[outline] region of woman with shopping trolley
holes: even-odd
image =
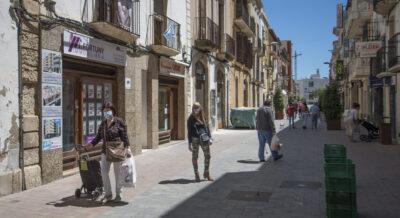
[[[88,148],[93,147],[103,139],[101,159],[101,172],[104,189],[102,194],[96,200],[103,203],[106,203],[112,200],[112,195],[109,172],[111,164],[113,164],[116,184],[116,194],[114,202],[121,202],[121,180],[120,176],[121,166],[126,157],[130,157],[131,155],[130,146],[127,134],[127,127],[125,123],[121,118],[117,117],[116,109],[111,102],[104,103],[102,108],[105,118],[100,125],[96,137],[88,144],[84,146]]]

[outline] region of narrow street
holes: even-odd
[[[215,133],[215,142],[212,147],[212,156],[211,171],[216,181],[195,183],[191,163],[191,156],[187,149],[187,143],[181,143],[151,151],[135,157],[138,171],[137,189],[126,189],[123,195],[125,202],[118,204],[108,204],[103,206],[85,199],[74,199],[74,191],[81,183],[79,175],[72,176],[23,192],[0,198],[0,210],[3,217],[175,217],[325,217],[325,208],[323,158],[323,143],[339,143],[347,145],[349,158],[355,162],[357,177],[357,199],[359,217],[397,217],[400,212],[398,205],[400,201],[400,171],[400,148],[395,146],[384,146],[373,143],[347,143],[343,131],[326,131],[324,124],[319,130],[282,128],[279,135],[284,145],[282,149],[285,158],[276,162],[270,160],[263,164],[257,162],[257,138],[254,130],[222,130]],[[203,166],[200,158],[200,171]]]

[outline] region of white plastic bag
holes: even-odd
[[[280,149],[280,142],[278,137],[275,133],[275,135],[273,135],[271,142],[271,150],[276,151]]]
[[[122,162],[120,170],[120,178],[121,186],[124,187],[135,187],[136,185],[136,169],[135,162],[133,156],[129,157],[131,158],[127,158]]]

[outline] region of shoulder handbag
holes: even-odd
[[[106,152],[106,157],[107,161],[112,162],[119,162],[124,161],[126,156],[125,154],[125,150],[123,142],[120,139],[116,141],[111,141],[107,142],[106,137],[106,128],[104,128],[103,131],[104,136],[103,141],[104,144],[105,142]],[[106,125],[108,124],[106,123],[105,123]]]
[[[195,128],[197,132],[197,133],[199,136],[200,141],[204,143],[209,143],[210,141],[210,137],[208,133],[207,134],[207,130],[204,131],[206,132],[200,133],[199,132],[199,131],[196,124],[195,123]]]

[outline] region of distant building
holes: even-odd
[[[296,88],[298,89],[297,92],[301,98],[305,98],[308,103],[312,103],[318,101],[317,97],[312,95],[312,93],[316,90],[325,88],[328,84],[330,79],[326,78],[321,78],[321,76],[318,68],[316,74],[312,74],[309,78],[296,81]]]

